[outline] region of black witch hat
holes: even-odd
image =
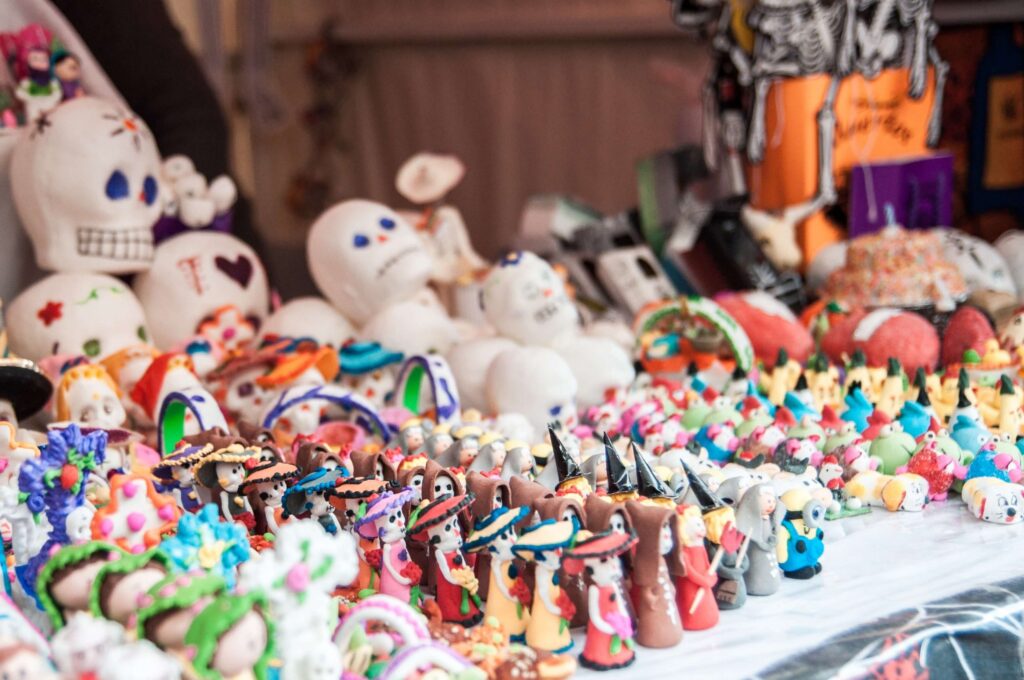
[[[702,513],[706,514],[725,505],[721,499],[708,486],[705,480],[695,473],[691,467],[684,461],[680,461],[689,482],[690,487],[700,506]]]
[[[555,433],[554,429],[550,427],[548,429],[552,451],[551,458],[555,464],[558,475],[558,487],[567,481],[583,477],[582,471],[575,459],[573,459]],[[551,459],[547,464],[551,465]]]
[[[607,491],[609,495],[618,494],[629,494],[637,491],[637,487],[629,477],[628,470],[621,459],[606,432],[603,437],[607,480]]]
[[[637,484],[637,489],[640,495],[650,499],[672,499],[676,496],[665,482],[659,478],[635,443],[631,441],[630,445],[635,461]]]

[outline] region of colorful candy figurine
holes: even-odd
[[[69,620],[67,624],[53,636],[50,645],[54,659],[62,677],[69,678],[87,678],[96,677],[96,673],[105,656],[124,642],[124,629],[114,621],[98,620],[84,613],[75,613]]]
[[[711,566],[705,543],[707,530],[699,507],[692,505],[682,505],[677,508],[679,534],[682,544],[680,557],[686,572],[676,580],[677,602],[684,630],[704,630],[717,625],[719,618],[719,610],[713,591],[718,579]]]
[[[907,465],[897,469],[897,474],[908,472],[919,475],[927,480],[929,489],[929,500],[934,501],[946,500],[949,491],[955,479],[965,479],[967,472],[967,468],[959,463],[952,457],[939,453],[936,447],[935,439],[931,439],[913,455]]]
[[[204,500],[200,495],[200,491],[209,499],[209,493],[205,488],[196,486],[193,473],[195,463],[212,452],[212,445],[199,446],[186,444],[178,448],[151,469],[165,493],[169,492],[177,501],[179,506],[187,512],[196,512],[202,505]]]
[[[347,475],[343,467],[330,470],[319,468],[301,479],[285,492],[283,503],[285,518],[292,516],[308,516],[317,520],[328,533],[335,534],[341,530],[341,525],[335,515],[330,499],[334,492],[338,481]]]
[[[906,465],[916,448],[916,442],[913,437],[903,431],[898,422],[882,425],[878,434],[871,443],[869,449],[869,455],[879,461],[879,471],[889,475],[894,474],[898,468]]]
[[[194,472],[197,482],[212,493],[224,519],[239,522],[251,531],[255,528],[255,516],[248,499],[240,489],[249,470],[256,465],[260,452],[258,448],[244,446],[240,443],[233,443],[221,448],[216,448],[202,457],[195,463]]]
[[[626,507],[639,538],[633,569],[632,603],[637,616],[637,642],[644,647],[663,648],[675,646],[682,638],[682,625],[676,600],[676,594],[672,575],[682,575],[684,570],[680,554],[681,545],[678,536],[678,526],[674,509],[650,504],[640,501],[628,501]]]
[[[778,566],[777,555],[778,529],[785,515],[785,509],[778,504],[778,498],[772,484],[763,483],[752,486],[744,495],[736,509],[736,526],[745,536],[746,553],[750,561],[749,567],[744,576],[747,592],[751,595],[764,596],[774,594],[779,589],[781,582],[781,573]]]
[[[147,639],[163,650],[179,654],[184,650],[186,633],[193,620],[210,603],[226,589],[225,581],[216,574],[178,574],[170,574],[152,586],[146,594],[140,597],[139,604],[140,608],[135,620],[135,628],[138,639]]]
[[[38,601],[49,618],[55,630],[59,630],[74,612],[88,612],[90,608],[90,587],[102,567],[125,554],[121,549],[109,543],[98,541],[94,541],[80,545],[65,546],[52,555],[39,572],[36,587]]]
[[[94,617],[108,619],[124,625],[128,624],[131,617],[137,612],[139,597],[143,595],[154,585],[166,577],[171,567],[171,560],[159,549],[153,549],[146,552],[133,555],[126,555],[103,566],[97,573],[90,590],[90,609]]]
[[[821,502],[813,498],[805,487],[796,487],[785,492],[779,499],[781,505],[785,510],[785,516],[780,526],[777,545],[777,555],[779,567],[787,578],[808,579],[821,572],[820,559],[824,551],[823,532],[820,526],[824,522],[826,509]]]
[[[273,653],[271,625],[264,615],[265,601],[256,592],[244,595],[221,594],[194,619],[185,636],[186,654],[191,660],[191,670],[199,680],[264,680],[267,676],[267,667]]]
[[[258,535],[269,533],[276,534],[285,521],[284,516],[283,499],[289,483],[298,476],[298,469],[293,465],[282,462],[273,462],[255,467],[240,486],[240,491],[246,495],[255,515],[255,527],[254,532]]]
[[[416,511],[416,518],[406,533],[414,540],[429,543],[432,555],[430,566],[435,575],[436,591],[436,600],[441,612],[442,620],[463,625],[468,628],[477,624],[483,617],[477,592],[478,582],[463,552],[463,540],[458,516],[471,505],[473,499],[471,495],[445,496],[433,501],[424,501]]]
[[[355,532],[355,524],[358,518],[365,510],[366,500],[384,491],[387,485],[383,480],[372,477],[364,478],[352,477],[338,480],[334,491],[329,497],[329,501],[341,519],[343,529],[350,532]],[[379,563],[374,559],[372,565],[367,552],[378,550],[377,536],[365,536],[358,534],[359,574],[355,584],[356,590],[363,598],[376,590],[379,584]]]
[[[906,473],[889,476],[876,471],[863,471],[854,476],[846,485],[847,503],[850,507],[871,506],[884,507],[891,512],[902,510],[912,512],[922,511],[928,502],[928,483],[926,479],[916,474]]]
[[[535,582],[529,621],[525,634],[526,644],[532,648],[557,654],[567,652],[574,645],[570,633],[570,623],[575,613],[571,600],[560,586],[558,577],[563,549],[569,546],[578,529],[578,522],[550,519],[525,528],[513,548],[516,555],[535,564],[534,577]]]
[[[412,490],[407,488],[397,492],[385,491],[369,501],[364,514],[355,521],[354,527],[361,539],[379,541],[380,559],[379,569],[380,577],[378,592],[418,606],[419,602],[418,590],[422,571],[411,560],[405,543],[406,525],[403,507],[412,498]],[[367,552],[366,547],[361,546],[364,556]],[[415,595],[411,594],[414,587],[417,591]]]
[[[465,545],[467,552],[478,553],[486,550],[490,556],[490,564],[488,594],[484,613],[486,618],[495,617],[512,641],[523,642],[530,617],[531,594],[523,575],[523,571],[517,564],[513,550],[517,540],[515,525],[524,519],[529,512],[527,507],[510,508],[499,506],[477,522]]]
[[[12,637],[0,642],[0,673],[3,677],[14,678],[31,678],[35,680],[60,680],[60,676],[44,653],[37,647],[27,642],[19,641]]]
[[[182,512],[171,496],[158,493],[152,481],[147,477],[133,473],[116,475],[110,483],[110,501],[95,513],[91,523],[93,538],[114,542],[120,547],[132,553],[138,553],[159,544],[163,536],[174,531]]]
[[[634,626],[626,601],[622,598],[617,585],[623,577],[621,555],[629,551],[637,542],[636,534],[616,532],[610,530],[600,534],[590,535],[578,541],[564,553],[563,563],[569,572],[585,571],[590,581],[587,598],[588,608],[588,620],[585,646],[578,660],[583,667],[601,671],[628,667],[635,661]]]
[[[971,513],[980,520],[1004,525],[1015,524],[1024,520],[1024,488],[1017,484],[1010,483],[994,477],[975,477],[964,484],[961,495]]]
[[[215,505],[207,504],[196,513],[182,515],[175,535],[164,539],[159,550],[168,556],[177,571],[191,572],[200,570],[218,575],[225,580],[229,588],[233,588],[238,565],[248,560],[251,553],[249,536],[244,526],[238,523],[222,519]]]

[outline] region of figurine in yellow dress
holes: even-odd
[[[464,547],[469,553],[477,553],[486,550],[491,558],[488,593],[485,608],[485,618],[493,617],[499,621],[511,641],[523,643],[530,616],[531,593],[523,577],[524,570],[518,564],[513,550],[517,539],[515,527],[529,512],[529,507],[510,508],[498,507],[477,522]]]
[[[558,577],[563,549],[569,545],[578,529],[577,520],[560,520],[548,519],[525,529],[512,550],[519,556],[535,562],[535,581],[530,618],[525,635],[526,644],[534,649],[557,654],[567,652],[573,644],[569,629],[574,610],[571,600],[558,585]]]

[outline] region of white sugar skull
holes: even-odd
[[[339,347],[355,335],[355,330],[347,319],[322,298],[314,297],[302,297],[287,302],[269,316],[261,327],[260,337],[265,338],[274,336],[292,338],[311,338],[322,346]]]
[[[343,374],[340,380],[342,386],[361,397],[378,409],[383,408],[387,398],[394,390],[396,386],[396,378],[394,369],[390,366],[385,366],[363,374]]]
[[[225,407],[240,419],[256,423],[272,399],[273,394],[258,384],[257,379],[266,372],[266,367],[258,366],[240,372],[232,378],[227,387],[223,401]]]
[[[1001,292],[1016,296],[1017,292],[1016,285],[1009,266],[1002,253],[986,241],[955,229],[945,229],[941,231],[943,238],[943,250],[946,257],[958,267],[971,292],[988,290]]]
[[[110,429],[119,427],[124,424],[127,415],[113,380],[102,366],[84,364],[68,369],[63,375],[56,394],[56,416],[59,421],[68,421],[90,426]]]
[[[154,342],[160,348],[166,349],[191,340],[205,321],[213,320],[214,315],[233,305],[244,319],[251,321],[257,329],[268,312],[269,288],[265,270],[252,248],[229,234],[207,231],[185,233],[172,238],[157,247],[151,269],[137,276],[133,285],[149,320]]]
[[[307,242],[307,258],[314,281],[330,302],[349,319],[361,326],[377,312],[397,302],[410,298],[426,284],[434,264],[416,233],[399,215],[386,206],[368,200],[349,200],[330,208],[313,223]]]
[[[565,289],[564,283],[549,264],[535,254],[528,252],[516,252],[508,255],[494,266],[484,283],[482,301],[487,320],[503,335],[523,344],[536,345],[549,345],[561,337],[579,332],[579,316]]]
[[[526,417],[537,432],[544,432],[549,422],[559,420],[567,428],[575,427],[577,420],[575,401],[577,382],[566,362],[553,350],[540,347],[519,347],[502,352],[492,363],[487,372],[486,389],[490,410],[497,413],[518,413]]]
[[[35,362],[52,355],[83,355],[93,359],[100,359],[120,350],[147,341],[148,333],[142,306],[129,287],[115,278],[101,274],[77,273],[62,273],[51,275],[25,290],[6,307],[5,321],[11,352]]]
[[[44,270],[123,273],[147,269],[153,255],[152,227],[163,211],[158,179],[160,160],[152,135],[142,120],[120,106],[90,97],[81,97],[64,104],[37,119],[26,132],[13,152],[11,171],[13,197],[22,223],[33,242],[37,264]]]

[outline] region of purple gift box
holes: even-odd
[[[930,155],[855,166],[851,174],[848,223],[850,238],[878,231],[889,223],[886,212],[891,212],[895,223],[909,229],[927,229],[939,226],[952,226],[953,154],[945,152]]]

